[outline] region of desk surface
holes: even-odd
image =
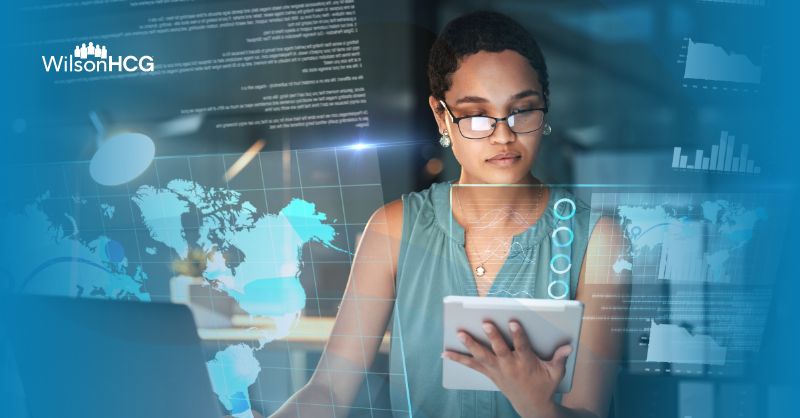
[[[233,315],[232,320],[233,325],[242,328],[230,328],[214,329],[202,328],[197,330],[202,340],[254,341],[264,338],[264,332],[273,333],[277,330],[274,323],[271,319],[258,317],[250,319],[248,315]],[[335,318],[331,317],[300,317],[287,336],[278,340],[299,343],[309,346],[314,349],[322,350],[332,331]],[[378,351],[385,354],[389,352],[390,332],[385,332]]]

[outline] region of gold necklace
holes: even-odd
[[[472,241],[473,250],[479,259],[479,266],[474,269],[477,276],[482,277],[486,272],[483,260],[475,245],[474,238]],[[536,203],[532,205],[528,212],[522,220],[523,224],[532,211],[534,206],[538,207],[543,188],[541,184],[539,187],[539,192],[537,196]],[[463,209],[460,199],[460,195],[457,188],[456,191],[456,195],[459,207],[466,220],[467,216]],[[518,225],[509,235],[507,239],[510,240],[513,235],[521,225]],[[507,257],[510,253],[510,245],[504,241],[501,241],[509,247]],[[471,237],[471,230],[467,229],[467,235]],[[514,212],[512,207],[512,212]]]

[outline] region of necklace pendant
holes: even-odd
[[[484,266],[480,266],[475,269],[475,273],[479,276],[483,276],[484,275],[486,271],[483,267]]]

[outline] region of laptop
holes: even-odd
[[[190,310],[185,305],[6,294],[0,296],[0,319],[15,358],[31,417],[173,417],[218,418],[222,416],[218,399],[213,391],[202,348]]]

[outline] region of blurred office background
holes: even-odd
[[[791,111],[780,105],[780,55],[773,53],[785,39],[779,30],[781,5],[771,1],[666,0],[662,1],[529,0],[462,0],[344,1],[323,7],[347,6],[314,16],[320,35],[279,39],[276,31],[304,27],[268,20],[283,17],[255,9],[292,5],[300,21],[312,19],[309,2],[298,0],[266,4],[250,1],[146,4],[142,2],[109,2],[84,7],[55,2],[14,2],[5,18],[5,46],[21,63],[5,71],[23,82],[7,83],[3,135],[10,148],[0,158],[15,198],[3,200],[4,212],[13,213],[43,195],[40,180],[67,183],[64,190],[49,189],[51,196],[40,205],[61,217],[52,224],[92,242],[91,222],[113,217],[82,212],[75,196],[98,196],[97,205],[114,201],[118,219],[124,215],[134,219],[134,234],[119,233],[118,242],[153,239],[144,209],[128,202],[140,185],[168,188],[168,182],[190,173],[199,184],[236,189],[259,211],[276,214],[296,197],[318,204],[316,209],[343,224],[335,241],[311,240],[303,247],[296,273],[309,298],[295,333],[252,352],[261,368],[248,396],[253,409],[268,415],[312,376],[347,280],[350,260],[332,247],[353,251],[367,218],[379,206],[437,182],[457,179],[461,170],[450,149],[439,147],[437,127],[428,104],[427,58],[431,43],[449,20],[473,10],[494,10],[514,17],[533,34],[548,61],[551,106],[547,117],[554,133],[545,138],[533,174],[548,183],[565,185],[592,206],[603,207],[602,195],[703,193],[713,187],[726,193],[766,192],[792,182],[792,169],[781,154],[780,115]],[[626,332],[626,352],[609,417],[776,417],[797,388],[765,363],[765,356],[779,358],[787,341],[775,319],[788,314],[788,292],[768,292],[755,308],[765,337],[722,372],[707,364],[684,366],[682,371],[664,361],[644,368],[647,332]],[[184,255],[174,246],[158,240],[139,244],[138,264],[147,268],[150,299],[190,304],[212,361],[228,343],[258,347],[258,333],[242,332],[252,326],[273,332],[280,327],[271,319],[255,319],[232,297],[209,286],[203,274],[211,260],[191,244]],[[157,69],[153,74],[116,80],[94,79],[88,74],[42,72],[39,55],[69,55],[76,43],[88,42],[92,36],[119,32],[119,36],[98,37],[115,54],[152,55]],[[143,133],[154,142],[156,162],[122,191],[92,184],[88,163],[108,139],[121,132]],[[742,54],[763,69],[758,83],[685,78],[687,51],[692,43]],[[388,334],[351,416],[373,416],[390,409],[388,375]],[[703,165],[722,139],[732,146],[741,170],[715,171]],[[218,16],[251,23],[243,29],[211,29],[214,12],[236,11]],[[242,56],[253,56],[255,68],[203,69]],[[250,149],[263,154],[232,175],[229,169]],[[677,291],[661,280],[662,290],[644,289],[668,302]],[[313,61],[265,62],[316,54],[331,56]],[[334,29],[336,16],[357,18],[343,21],[344,32],[321,35]],[[310,114],[335,123],[302,125]],[[158,76],[159,67],[195,70]],[[785,262],[770,273],[779,278],[789,274]],[[274,183],[269,186],[264,167],[273,167]],[[325,107],[303,109],[302,104],[326,102]],[[189,31],[145,32],[183,26]],[[260,186],[248,186],[248,175],[259,178]],[[299,47],[293,56],[278,48]],[[20,31],[16,18],[31,25]],[[776,198],[778,206],[792,201]]]

